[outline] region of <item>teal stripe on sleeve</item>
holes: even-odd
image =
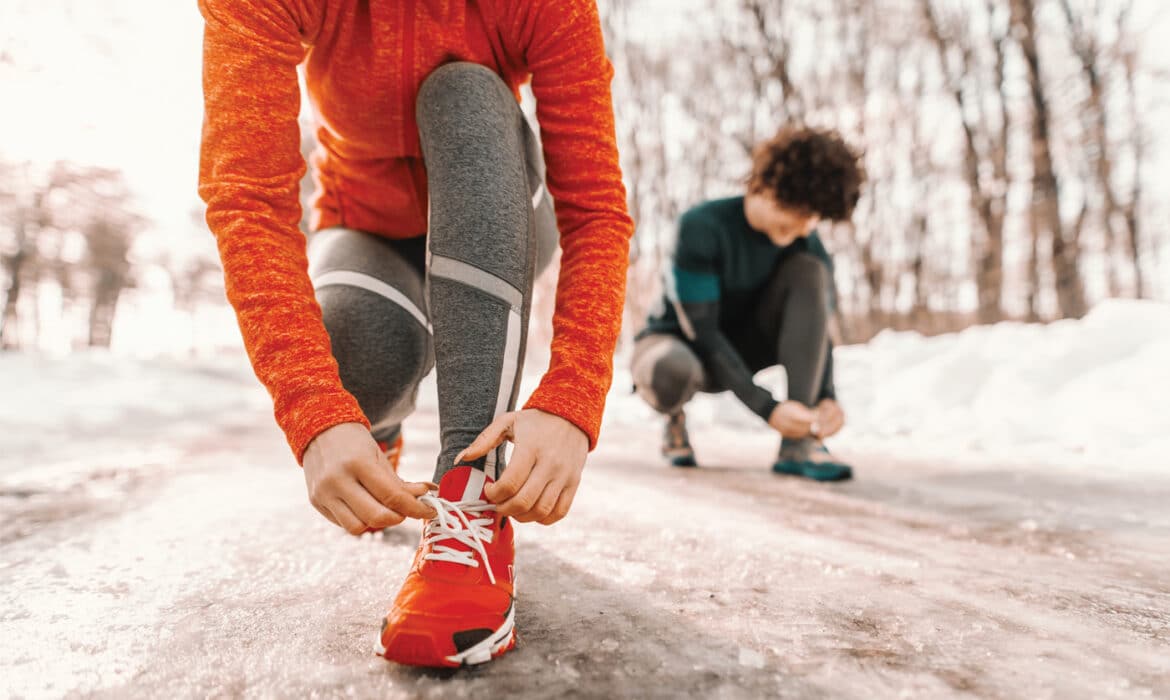
[[[719,301],[720,296],[720,281],[717,274],[698,273],[674,266],[672,266],[667,286],[668,291],[671,295],[672,300],[682,303],[707,303]]]

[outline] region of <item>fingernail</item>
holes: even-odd
[[[465,455],[466,451],[463,451],[458,454],[455,458],[453,464],[458,465],[461,461]]]

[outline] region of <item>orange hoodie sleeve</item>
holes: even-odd
[[[630,238],[633,231],[619,165],[610,87],[614,71],[606,54],[595,0],[504,0],[504,35],[523,53],[532,81],[547,166],[547,183],[555,204],[561,237],[562,257],[553,324],[554,330],[549,369],[526,406],[556,414],[574,423],[588,435],[591,448],[596,446],[606,395],[611,384],[613,356],[622,318]]]
[[[301,101],[296,68],[305,55],[301,36],[312,35],[315,9],[309,0],[200,0],[199,5],[205,20],[203,85],[205,100],[199,182],[200,195],[207,204],[207,222],[215,236],[224,269],[227,298],[236,311],[244,343],[255,371],[273,398],[276,418],[299,462],[310,440],[325,429],[344,422],[368,423],[354,398],[343,387],[307,271],[306,244],[300,229],[299,182],[305,171],[297,119]]]

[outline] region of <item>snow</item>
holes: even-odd
[[[1048,324],[1003,323],[930,338],[911,332],[884,332],[866,345],[838,348],[836,354],[838,392],[848,417],[847,427],[830,445],[853,454],[888,454],[911,458],[1051,464],[1066,467],[1157,470],[1170,464],[1170,459],[1170,306],[1163,303],[1113,300],[1099,305],[1085,319]],[[205,432],[210,428],[271,421],[269,399],[252,375],[241,352],[190,361],[178,359],[133,359],[100,351],[62,357],[0,354],[0,381],[5,399],[0,404],[0,475],[69,465],[107,447],[117,446],[126,461],[159,461],[150,446]],[[698,396],[687,409],[696,443],[765,443],[774,437],[730,393]],[[631,391],[626,359],[620,356],[606,416],[606,426],[658,427],[659,418]],[[777,368],[763,371],[758,379],[784,397],[784,370]],[[433,374],[420,394],[420,408],[434,407]],[[524,390],[535,388],[536,374],[526,376]]]
[[[912,332],[885,332],[866,345],[838,348],[836,354],[838,392],[848,417],[847,428],[829,444],[852,455],[868,454],[964,462],[1022,463],[1144,471],[1165,469],[1170,446],[1170,304],[1114,300],[1099,305],[1084,319],[1046,325],[1013,323],[973,327],[959,333],[928,338]],[[251,374],[244,356],[236,351],[201,359],[135,359],[99,351],[64,356],[0,354],[0,381],[5,399],[0,403],[0,474],[11,480],[21,473],[63,470],[91,463],[93,453],[119,451],[122,464],[166,461],[155,446],[244,425],[272,422],[269,398]],[[762,463],[775,437],[730,394],[699,395],[687,408],[696,444],[750,446]],[[616,426],[642,428],[656,434],[660,420],[631,390],[626,358],[621,356],[606,413],[606,431]],[[782,398],[785,392],[782,368],[764,370],[758,379]],[[434,409],[433,373],[420,393],[420,409]],[[537,373],[525,377],[522,396],[536,387]]]
[[[929,338],[913,332],[884,332],[865,345],[837,348],[835,355],[837,392],[847,415],[847,427],[829,444],[853,454],[881,453],[910,458],[1045,464],[1090,468],[1164,470],[1170,463],[1170,337],[1170,304],[1112,299],[1097,306],[1085,319],[1047,324],[1002,323]],[[720,442],[758,441],[765,428],[729,394],[698,396],[688,407],[689,423],[703,433],[720,432]],[[629,374],[621,363],[606,423],[634,425],[658,419],[629,389]],[[762,371],[757,380],[781,398],[785,394],[782,368]]]
[[[99,352],[57,357],[0,354],[0,621],[0,696],[25,697],[591,697],[1162,697],[1170,693],[1167,597],[1170,480],[1116,468],[1113,481],[1078,472],[1067,454],[1090,460],[1082,426],[1101,427],[1094,449],[1165,444],[1167,307],[1115,302],[1079,321],[1046,326],[1004,325],[935,338],[888,333],[867,346],[841,349],[841,391],[854,422],[839,442],[858,458],[858,480],[832,486],[776,476],[766,468],[768,433],[728,396],[700,398],[692,414],[706,469],[672,470],[657,459],[657,421],[618,381],[611,399],[605,438],[592,456],[569,518],[554,527],[518,526],[520,648],[483,668],[443,675],[394,666],[370,655],[379,622],[421,535],[415,521],[376,537],[350,538],[318,516],[306,502],[303,482],[270,418],[271,407],[240,353],[196,360],[134,359]],[[406,429],[405,478],[426,479],[437,448],[438,425],[432,376]],[[997,430],[1004,450],[1031,448],[1065,469],[1003,469],[986,439]],[[907,458],[930,448],[967,456],[928,464]],[[896,449],[897,459],[863,449]]]
[[[864,347],[841,350],[842,385],[848,387],[855,425],[842,442],[859,447],[881,441],[897,443],[904,435],[915,451],[936,454],[975,452],[1006,459],[1050,459],[1111,466],[1165,468],[1170,461],[1170,306],[1152,302],[1112,301],[1100,305],[1083,320],[1058,322],[1050,325],[1000,324],[929,339],[911,333],[883,334]]]
[[[113,459],[121,469],[168,461],[176,441],[201,439],[239,425],[270,421],[271,407],[267,396],[251,374],[245,356],[233,353],[192,361],[173,359],[136,360],[99,350],[64,356],[0,353],[0,384],[4,394],[0,406],[0,476],[6,484],[53,480],[59,488],[70,482],[69,473],[78,478],[100,466],[103,459]]]

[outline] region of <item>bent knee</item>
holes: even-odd
[[[814,290],[827,293],[830,280],[829,270],[822,260],[811,254],[802,252],[793,255],[783,263],[780,273],[789,286]]]
[[[444,113],[448,110],[457,109],[463,112],[477,112],[485,106],[496,104],[511,106],[515,105],[515,97],[499,75],[489,68],[473,62],[452,62],[439,67],[424,80],[418,92],[417,110],[420,124],[425,123],[428,113]]]
[[[375,415],[413,389],[430,370],[433,365],[433,342],[428,331],[412,313],[391,301],[363,289],[338,285],[317,290],[324,325],[330,337],[333,355],[337,362],[343,386],[356,397],[367,415]]]
[[[657,346],[636,360],[633,372],[636,389],[646,402],[658,411],[664,413],[675,413],[698,391],[703,379],[702,365],[690,350],[679,341]]]

